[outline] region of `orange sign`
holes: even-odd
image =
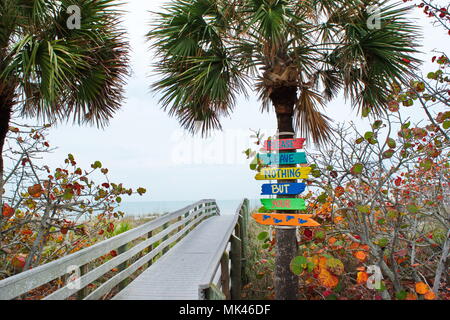
[[[312,215],[304,214],[292,214],[270,213],[256,213],[251,216],[255,219],[256,223],[257,222],[264,225],[281,226],[294,226],[313,227],[317,227],[321,225],[313,219],[311,219]]]

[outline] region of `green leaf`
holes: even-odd
[[[361,174],[364,168],[364,165],[360,163],[358,163],[354,165],[351,169],[351,174],[356,175]]]
[[[322,193],[321,195],[317,197],[317,200],[319,203],[323,203],[322,204],[326,202],[328,197],[326,193]]]
[[[262,232],[257,236],[258,240],[263,241],[264,241],[269,238],[269,233],[267,232]]]
[[[416,213],[419,212],[419,208],[415,205],[413,204],[411,204],[406,207],[408,211],[408,212],[412,213]]]
[[[421,166],[424,170],[428,171],[432,168],[433,162],[429,159],[424,159],[420,164],[420,168]]]
[[[399,300],[405,300],[407,296],[407,292],[405,291],[401,291],[396,293],[396,298]]]
[[[370,207],[368,205],[362,206],[364,205],[360,205],[358,206],[357,207],[358,211],[360,211],[362,213],[369,214],[370,212]]]
[[[384,121],[379,120],[375,121],[372,125],[372,128],[375,130],[380,128],[382,126],[383,122]]]
[[[367,140],[369,140],[373,138],[374,137],[374,133],[370,131],[369,131],[365,133],[364,138]]]
[[[142,195],[146,193],[148,191],[146,189],[141,187],[142,188],[138,188],[137,190],[138,194],[142,196]]]
[[[450,127],[450,120],[446,120],[445,122],[444,120],[443,127],[445,129],[449,129]]]
[[[306,257],[302,256],[298,256],[291,261],[290,268],[293,273],[297,275],[300,275],[307,267],[307,265],[308,261]]]
[[[389,148],[394,149],[395,149],[397,145],[395,140],[391,138],[387,138],[387,143],[389,147]]]
[[[382,238],[380,239],[375,243],[379,246],[383,248],[387,246],[389,244],[389,240],[386,238]]]
[[[91,166],[91,168],[96,169],[101,168],[102,166],[101,162],[99,161],[95,161]]]
[[[383,153],[382,155],[384,159],[387,159],[392,158],[393,154],[394,156],[395,150],[391,149],[389,150],[388,150],[384,152]]]

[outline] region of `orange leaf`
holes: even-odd
[[[318,274],[318,279],[322,285],[326,287],[331,289],[337,286],[339,282],[339,280],[336,276],[332,275],[329,271],[325,269],[321,269],[319,276]]]
[[[416,294],[409,292],[408,294],[407,292],[406,300],[417,300],[417,298]]]
[[[362,267],[358,267],[356,270],[360,271],[364,271],[367,269],[363,266]]]
[[[362,251],[358,251],[355,253],[355,257],[362,262],[366,260],[367,256],[368,255],[364,252]]]
[[[8,219],[10,218],[14,215],[15,211],[13,208],[8,205],[9,204],[4,203],[2,211],[3,218],[4,217]]]
[[[433,291],[432,292],[431,290],[427,292],[424,296],[425,299],[428,300],[435,300],[436,298],[436,296]]]
[[[332,237],[328,240],[328,241],[330,245],[332,245],[338,240],[336,238]]]
[[[356,242],[354,242],[350,245],[350,249],[353,250],[354,250],[359,248],[360,244]]]
[[[367,283],[368,278],[368,274],[365,272],[358,272],[357,275],[357,283],[359,284],[363,284]]]
[[[417,293],[422,294],[426,294],[429,290],[429,289],[428,285],[423,282],[419,282],[415,284],[415,289]]]
[[[31,196],[35,198],[39,198],[42,194],[43,190],[42,186],[39,184],[35,184],[34,186],[30,187],[28,187],[28,192]]]

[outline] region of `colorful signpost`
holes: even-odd
[[[306,154],[303,152],[288,152],[284,153],[276,153],[258,154],[257,158],[262,164],[267,166],[274,165],[293,165],[293,167],[283,168],[263,168],[255,177],[256,180],[281,180],[285,183],[264,184],[261,189],[262,195],[281,196],[294,196],[300,194],[305,191],[306,187],[305,183],[287,182],[284,180],[291,180],[308,179],[309,175],[312,170],[312,167],[296,167],[297,164],[307,164]],[[291,213],[280,213],[256,213],[251,216],[260,224],[267,225],[285,227],[316,227],[321,225],[312,219],[312,215]],[[304,199],[287,197],[285,198],[261,199],[262,204],[266,210],[287,211],[296,212],[294,211],[306,210],[306,203]],[[291,139],[271,140],[265,141],[264,145],[265,151],[291,150],[302,149],[306,139]]]
[[[278,183],[276,184],[264,184],[262,187],[262,191],[261,195],[296,195],[300,194],[304,192],[306,188],[306,184],[302,183]]]
[[[270,210],[306,210],[305,200],[304,199],[294,198],[286,198],[284,199],[278,198],[274,199],[261,199],[261,202],[265,209]]]
[[[269,140],[265,141],[264,147],[266,151],[283,150],[287,150],[302,149],[305,142],[305,139],[301,138],[297,139],[289,139],[273,140]]]
[[[257,156],[260,161],[265,165],[275,165],[280,164],[284,165],[291,164],[295,165],[296,164],[307,164],[306,155],[303,151],[299,153],[288,153],[266,154],[258,154]]]
[[[262,169],[260,173],[258,173],[255,177],[256,180],[288,180],[307,179],[312,169],[311,167],[293,167],[291,168],[266,168]]]
[[[313,219],[311,219],[312,215],[298,214],[292,214],[270,213],[256,213],[251,216],[257,221],[257,222],[264,225],[287,226],[295,226],[312,227],[316,227],[321,225]]]

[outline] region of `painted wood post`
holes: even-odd
[[[232,234],[231,239],[231,254],[230,252],[231,258],[231,300],[239,300],[241,297],[242,280],[241,279],[241,244],[242,246],[241,239]]]
[[[118,287],[119,291],[123,290],[127,285],[128,283],[128,279],[124,279],[123,281],[119,283]],[[125,261],[119,265],[118,266],[118,271],[119,273],[127,268],[128,264],[128,261]],[[127,251],[127,244],[120,246],[117,250],[119,255]]]
[[[213,284],[211,284],[209,288],[206,291],[206,299],[209,300],[226,300],[226,298],[224,294]]]
[[[169,250],[169,246],[165,247],[162,251],[162,255],[164,255]],[[170,225],[169,222],[168,222],[163,225],[163,230],[167,229],[169,226]],[[162,242],[163,242],[169,239],[169,235],[167,235],[163,237]]]
[[[227,252],[224,252],[220,262],[221,270],[221,281],[222,291],[228,301],[231,299],[230,284],[230,279],[229,260],[229,256]]]
[[[241,267],[242,279],[245,284],[248,283],[248,278],[246,274],[247,254],[247,245],[248,217],[247,210],[248,212],[247,206],[245,201],[244,204],[241,209],[240,213],[241,217],[239,219],[240,230],[241,246],[241,255],[242,255],[241,259],[242,263]]]
[[[150,259],[145,269],[149,268],[153,263],[153,259]],[[148,247],[148,253],[149,253],[154,250],[154,246],[153,244]],[[147,233],[147,239],[151,238],[153,235],[153,231],[151,231]]]
[[[83,300],[88,294],[88,288],[86,285],[84,288],[80,289],[77,293],[77,300]],[[89,269],[89,263],[86,264],[80,267],[80,277],[88,273]]]

